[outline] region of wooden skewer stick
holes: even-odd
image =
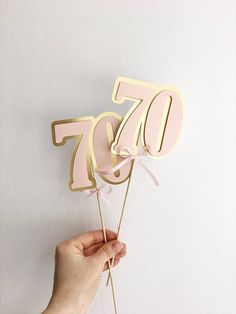
[[[108,242],[107,241],[106,231],[105,226],[103,213],[101,207],[99,196],[99,195],[100,194],[96,193],[97,202],[99,211],[99,215],[101,223],[103,234],[104,239],[104,243]],[[110,260],[109,259],[107,263],[108,265],[109,273],[109,277],[111,281],[112,294],[114,307],[115,314],[118,314],[117,307],[116,299],[115,294],[114,284],[113,280]]]
[[[103,234],[104,242],[105,244],[107,241],[106,230],[105,225],[103,213],[101,206],[99,195],[98,191],[97,190],[96,197],[99,212],[99,216],[101,224]],[[108,264],[109,276],[109,277],[111,280],[112,296],[113,300],[114,310],[115,314],[118,314],[117,307],[116,298],[115,294],[114,283],[112,275],[112,269],[111,264],[109,259],[107,263]],[[92,172],[95,177],[95,173],[93,168],[92,167]],[[97,183],[96,181],[95,189],[97,189]]]
[[[122,221],[123,223],[123,219],[126,206],[127,199],[130,186],[131,178],[133,170],[134,164],[135,161],[133,161],[131,168],[131,170],[127,185],[124,199],[123,203],[120,217],[117,230],[117,240],[118,240],[120,232]],[[111,278],[109,272],[106,284],[107,287],[109,283],[109,281]],[[114,258],[113,256],[111,263],[111,267],[113,267],[114,262]]]

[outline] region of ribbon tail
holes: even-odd
[[[85,198],[89,198],[90,197],[97,192],[92,191],[89,191],[85,190],[86,191],[82,191],[87,194],[85,197]]]
[[[139,160],[138,159],[138,164],[139,162],[140,166],[142,166],[151,178],[156,186],[159,186],[159,183],[156,177],[150,169],[146,166]]]
[[[96,170],[96,172],[103,174],[110,174],[115,172],[124,166],[129,162],[132,160],[134,160],[134,158],[135,157],[131,156],[129,157],[128,157],[122,161],[114,167],[110,169],[100,170]]]
[[[112,209],[112,203],[108,200],[106,196],[100,193],[100,196],[108,206]]]

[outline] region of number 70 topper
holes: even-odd
[[[106,112],[101,114],[95,118],[90,116],[66,120],[56,121],[52,123],[52,132],[53,144],[57,146],[61,146],[65,144],[68,139],[75,139],[75,146],[72,154],[70,170],[70,177],[69,186],[72,191],[81,191],[88,190],[96,192],[105,242],[106,238],[104,220],[100,206],[99,195],[101,196],[105,193],[98,189],[95,176],[95,172],[106,182],[110,184],[120,184],[128,179],[128,182],[118,227],[118,235],[119,235],[121,223],[123,217],[134,161],[140,157],[148,155],[151,157],[159,159],[165,156],[172,150],[176,143],[180,132],[183,116],[183,101],[178,91],[173,86],[163,86],[157,87],[153,84],[121,77],[118,77],[115,83],[112,98],[114,103],[121,104],[128,100],[132,101],[133,104],[123,119],[120,114],[113,112]],[[139,142],[141,142],[141,153],[139,152],[138,147]],[[113,295],[115,309],[117,313],[114,294]],[[110,270],[109,275],[112,280],[110,265],[108,265]]]
[[[117,171],[106,174],[102,170],[112,168],[130,155],[136,156],[139,136],[143,147],[145,148],[148,155],[155,158],[162,158],[172,150],[177,140],[182,122],[183,112],[183,107],[181,98],[176,89],[170,86],[157,87],[152,84],[119,77],[116,81],[113,93],[112,100],[116,103],[120,104],[127,100],[131,100],[135,102],[126,115],[123,120],[119,114],[114,112],[107,112],[100,115],[96,118],[91,116],[65,120],[56,121],[52,123],[52,133],[54,145],[59,146],[64,145],[68,139],[74,138],[76,142],[71,161],[69,188],[73,191],[82,191],[88,189],[93,189],[96,185],[96,181],[92,169],[95,169],[103,180],[111,184],[118,184],[122,183],[129,178],[132,164],[132,162],[126,164]]]

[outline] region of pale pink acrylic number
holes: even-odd
[[[143,82],[139,82],[128,79],[122,78],[118,78],[115,85],[112,98],[115,103],[121,104],[126,100],[130,100],[135,101],[135,103],[128,112],[123,120],[119,129],[116,136],[115,141],[112,146],[112,148],[115,153],[119,153],[119,150],[127,146],[131,152],[135,153],[137,149],[137,144],[140,129],[143,123],[144,117],[147,110],[155,94],[155,86],[151,86],[143,85],[142,86]]]
[[[59,146],[64,145],[67,139],[74,138],[76,139],[75,147],[72,155],[70,171],[70,180],[69,185],[70,189],[74,191],[78,191],[86,189],[95,187],[95,180],[91,172],[91,163],[89,145],[89,137],[93,122],[94,118],[92,117],[83,117],[85,118],[57,121],[52,124],[52,129],[53,139],[54,145]]]
[[[85,117],[76,119],[57,121],[52,124],[53,143],[58,146],[64,145],[67,139],[72,138],[76,138],[76,144],[72,156],[70,174],[70,188],[74,191],[95,188],[96,182],[92,170],[92,166],[97,170],[102,179],[112,184],[118,184],[123,182],[129,177],[133,161],[127,163],[117,171],[106,173],[99,172],[99,170],[107,169],[111,169],[125,159],[119,155],[121,150],[128,151],[134,154],[137,152],[138,141],[141,134],[141,139],[142,145],[146,147],[150,156],[159,158],[169,153],[177,141],[182,121],[183,111],[181,98],[173,88],[169,87],[164,87],[158,88],[154,85],[128,79],[124,78],[118,78],[115,85],[112,98],[114,102],[120,104],[127,100],[131,100],[135,102],[126,115],[124,119],[117,113],[105,113],[94,119],[94,117]]]
[[[160,158],[170,152],[177,140],[181,126],[183,111],[182,102],[176,91],[175,91],[169,87],[158,88],[151,84],[149,84],[124,78],[118,78],[113,91],[113,101],[120,104],[127,100],[133,100],[135,103],[128,112],[121,124],[112,147],[113,153],[119,153],[119,150],[126,146],[134,155],[136,153],[140,131],[142,144],[147,148],[148,152],[151,156]]]
[[[173,148],[178,138],[182,122],[183,110],[182,103],[180,98],[176,92],[169,90],[164,90],[157,94],[157,95],[152,102],[148,110],[145,120],[143,138],[144,144],[147,148],[149,154],[154,157],[160,158],[164,156],[170,152]]]
[[[100,170],[98,173],[103,180],[109,183],[114,184],[119,184],[125,181],[129,177],[133,161],[131,161],[126,164],[115,172],[111,171],[105,174],[100,171],[102,170],[111,169],[123,160],[125,159],[118,155],[114,154],[111,150],[111,146],[114,141],[115,136],[122,120],[122,118],[119,114],[110,112],[108,113],[104,113],[97,117],[94,124],[93,133],[91,137],[92,143],[92,158],[93,164],[96,170]]]

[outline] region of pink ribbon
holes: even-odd
[[[146,171],[153,181],[156,186],[160,185],[155,175],[148,167],[144,165],[141,159],[146,156],[147,156],[147,147],[145,147],[139,148],[138,153],[134,155],[131,150],[127,147],[124,146],[119,149],[118,154],[122,157],[126,157],[124,160],[117,165],[111,169],[103,170],[97,170],[95,171],[104,174],[108,174],[116,172],[118,170],[124,166],[131,161],[134,160]]]
[[[83,191],[87,194],[86,198],[90,197],[97,194],[101,197],[100,198],[104,200],[110,208],[112,208],[112,204],[111,203],[107,197],[107,195],[111,193],[112,189],[113,188],[109,185],[107,184],[103,184],[99,187],[101,188],[96,188],[89,190],[87,190]],[[107,187],[109,189],[105,190],[103,190]]]

